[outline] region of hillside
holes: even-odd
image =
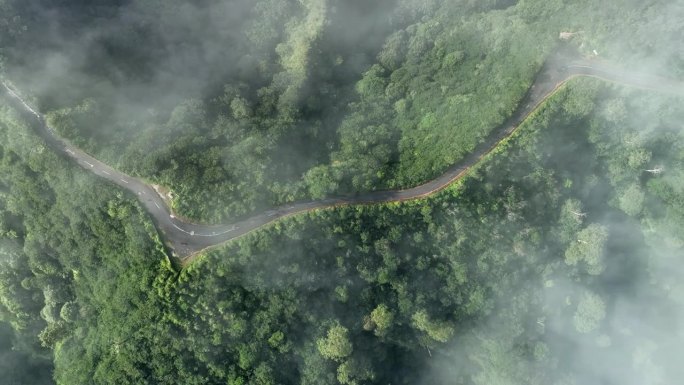
[[[9,383],[104,384],[434,384],[473,385],[672,384],[682,377],[684,218],[684,97],[583,76],[569,81],[461,179],[435,195],[416,200],[314,210],[281,219],[203,254],[181,269],[139,198],[50,149],[36,123],[3,97],[0,101],[0,376]],[[681,1],[613,2],[384,0],[379,2],[307,0],[156,2],[150,0],[50,1],[0,0],[0,52],[3,75],[24,92],[61,136],[115,168],[171,188],[177,214],[203,222],[229,222],[293,200],[412,187],[436,177],[487,139],[516,109],[544,62],[560,52],[606,63],[606,68],[657,75],[675,82],[684,79]],[[562,31],[578,32],[566,41],[558,37]]]

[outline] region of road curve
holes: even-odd
[[[374,191],[346,197],[332,197],[320,200],[296,202],[279,206],[238,222],[222,225],[206,225],[182,221],[174,216],[165,202],[152,186],[141,180],[118,171],[89,155],[58,135],[47,123],[43,115],[30,106],[8,82],[2,81],[6,94],[39,124],[37,132],[54,151],[70,159],[83,168],[135,194],[151,216],[173,254],[186,265],[202,250],[232,240],[280,218],[316,209],[345,205],[401,201],[423,198],[443,189],[463,176],[469,168],[477,163],[503,140],[509,137],[521,123],[563,84],[573,77],[590,76],[639,88],[650,89],[661,92],[684,95],[684,83],[674,81],[646,74],[627,71],[614,67],[607,63],[594,60],[580,60],[569,62],[553,56],[544,65],[516,111],[469,154],[438,177],[418,186],[404,190]]]

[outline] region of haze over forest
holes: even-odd
[[[419,200],[316,210],[282,219],[204,253],[187,266],[180,266],[161,232],[134,194],[104,180],[50,149],[35,119],[4,93],[0,107],[0,378],[7,384],[259,384],[650,385],[679,383],[684,373],[684,191],[684,94],[579,76],[565,84],[490,154],[446,190]],[[547,59],[593,62],[633,74],[648,74],[684,85],[684,0],[479,0],[196,0],[0,0],[0,76],[41,113],[55,133],[112,167],[172,191],[171,208],[180,218],[203,223],[230,223],[290,202],[413,187],[435,178],[468,155],[516,112]]]

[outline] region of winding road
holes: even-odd
[[[276,207],[235,223],[214,226],[187,222],[175,217],[165,202],[152,186],[141,180],[118,171],[89,155],[58,135],[46,122],[44,116],[29,105],[21,95],[6,82],[2,82],[8,96],[39,124],[37,132],[53,150],[69,158],[81,167],[134,193],[150,214],[172,252],[185,266],[201,251],[239,237],[255,229],[284,217],[307,211],[344,205],[401,201],[422,198],[441,190],[462,177],[468,170],[513,133],[519,125],[564,83],[576,76],[590,76],[639,88],[680,95],[684,95],[684,83],[674,81],[646,74],[626,71],[596,60],[578,60],[570,62],[554,56],[545,63],[515,112],[468,155],[436,178],[416,187],[400,190],[369,192],[347,197],[333,197],[320,200],[296,202]]]

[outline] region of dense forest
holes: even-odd
[[[574,79],[549,100],[510,138],[454,185],[435,196],[411,202],[320,210],[287,218],[209,252],[182,270],[170,258],[157,230],[134,196],[88,173],[48,149],[23,114],[2,102],[0,117],[0,375],[7,384],[436,384],[477,385],[672,384],[683,378],[684,296],[684,142],[682,98],[586,79]],[[0,0],[0,55],[4,76],[28,92],[60,134],[116,167],[164,185],[176,192],[175,209],[185,216],[210,221],[228,220],[282,201],[416,185],[461,158],[512,112],[547,55],[563,44],[587,56],[594,50],[628,67],[684,79],[680,20],[684,11],[681,1],[622,1],[606,4],[551,1],[226,1],[26,1]],[[583,31],[565,43],[557,41],[560,30]]]
[[[7,16],[0,25],[7,31],[0,47],[5,54],[7,76],[21,89],[29,93],[57,131],[97,157],[121,169],[167,187],[174,191],[173,209],[183,216],[201,221],[220,222],[292,200],[387,188],[410,187],[434,177],[466,154],[513,111],[547,55],[561,45],[575,47],[580,54],[593,55],[594,51],[636,69],[646,68],[675,77],[684,77],[679,21],[684,13],[678,2],[659,0],[598,3],[593,1],[523,1],[353,0],[167,1],[162,8],[156,1],[4,1]],[[561,31],[579,32],[570,41],[559,42]]]
[[[56,383],[319,384],[405,383],[490,384],[578,384],[582,383],[669,384],[683,374],[677,360],[681,345],[681,265],[684,219],[681,169],[684,151],[681,99],[607,86],[599,81],[577,80],[548,102],[517,134],[460,182],[434,198],[406,203],[322,210],[286,219],[212,252],[180,272],[173,270],[151,225],[135,201],[46,151],[13,111],[4,108],[2,122],[3,233],[2,314],[39,356],[53,349]]]

